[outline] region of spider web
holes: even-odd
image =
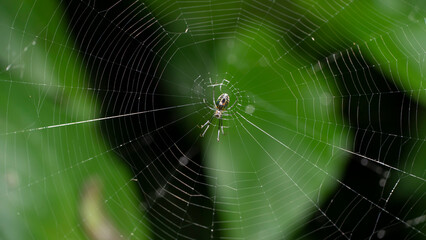
[[[45,1],[1,3],[2,11],[0,46],[4,46],[0,61],[1,109],[0,146],[3,207],[1,212],[0,237],[7,239],[85,239],[221,239],[423,239],[425,235],[425,136],[425,12],[419,1],[323,1],[262,1],[252,0],[230,1],[55,1]],[[217,142],[218,120],[214,118],[204,137],[200,128],[214,114],[216,98],[222,93],[230,94],[230,104],[223,117],[224,131]]]

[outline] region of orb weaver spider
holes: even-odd
[[[215,111],[212,117],[205,123],[200,127],[201,129],[205,126],[207,126],[203,133],[199,136],[203,137],[207,131],[210,126],[212,119],[215,118],[219,119],[218,133],[217,137],[217,141],[219,141],[220,132],[222,132],[222,134],[224,134],[222,117],[223,113],[226,109],[230,101],[230,96],[226,93],[224,93],[220,95],[215,103],[215,109],[211,108],[211,109]],[[214,96],[213,99],[214,101]]]

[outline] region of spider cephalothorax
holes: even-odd
[[[218,132],[217,141],[219,141],[219,135],[221,130],[223,135],[224,134],[223,127],[223,121],[222,119],[223,111],[226,111],[226,109],[230,101],[230,98],[228,94],[226,93],[224,93],[220,95],[215,103],[215,112],[211,118],[210,120],[209,120],[204,124],[200,127],[202,128],[205,126],[207,126],[203,133],[202,132],[201,137],[203,137],[210,125],[211,121],[213,118],[214,117],[218,119],[219,119],[219,125]]]

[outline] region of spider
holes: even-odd
[[[219,141],[220,130],[224,135],[223,125],[222,114],[223,116],[223,111],[226,111],[226,109],[230,101],[230,96],[226,93],[224,93],[220,95],[215,103],[215,109],[212,109],[215,111],[212,117],[205,123],[200,127],[201,129],[205,126],[207,126],[203,133],[199,136],[203,137],[207,131],[210,126],[211,122],[214,117],[218,119],[219,119],[218,133],[217,137],[217,141]]]

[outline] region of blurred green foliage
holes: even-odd
[[[89,119],[99,118],[99,106],[89,89],[88,75],[74,47],[73,38],[67,30],[67,23],[64,14],[56,1],[44,0],[40,1],[1,1],[0,6],[0,43],[2,50],[0,57],[0,113],[0,160],[1,164],[0,179],[1,202],[0,207],[0,239],[61,239],[66,238],[81,239],[97,230],[91,229],[84,234],[85,220],[89,221],[88,216],[99,219],[92,226],[105,224],[106,220],[101,218],[110,215],[120,215],[119,222],[113,222],[120,232],[129,233],[134,232],[135,225],[142,230],[134,233],[136,237],[145,238],[143,220],[139,219],[135,222],[133,214],[141,212],[139,203],[133,182],[128,183],[132,176],[127,168],[114,155],[101,136],[98,123],[89,123],[71,126],[31,131],[26,130]],[[83,193],[84,186],[94,180],[98,183],[96,187],[102,190],[98,192],[100,196],[91,196]],[[81,212],[81,202],[93,202],[90,212]],[[99,197],[108,201],[98,201]]]
[[[325,1],[295,1],[291,4],[282,3],[288,12],[274,13],[274,2],[250,2],[245,3],[226,1],[177,3],[152,1],[152,9],[157,10],[163,25],[169,26],[168,31],[178,33],[184,30],[179,24],[164,24],[183,18],[188,27],[178,41],[180,48],[170,62],[172,67],[167,76],[169,81],[178,81],[181,86],[180,91],[193,88],[196,77],[221,81],[222,74],[240,89],[256,99],[254,114],[244,114],[245,109],[232,110],[226,135],[220,144],[215,144],[217,129],[213,128],[203,141],[206,164],[210,169],[212,192],[219,208],[224,210],[224,236],[254,239],[275,239],[280,236],[291,236],[309,213],[316,209],[336,186],[349,157],[343,149],[352,149],[348,129],[342,122],[342,98],[348,94],[356,96],[356,93],[338,91],[337,81],[357,81],[354,77],[367,77],[368,81],[375,81],[364,75],[369,70],[362,68],[331,72],[326,63],[325,56],[335,57],[350,66],[356,55],[372,68],[382,72],[388,79],[410,95],[413,100],[425,103],[424,80],[425,63],[423,51],[426,47],[426,37],[420,2],[412,5],[403,4],[398,1],[357,1],[344,4],[330,4]],[[423,159],[425,155],[407,152],[409,156],[398,167],[404,171],[407,163],[412,165],[406,171],[423,177],[425,168]],[[287,21],[291,23],[291,30],[276,41],[274,33],[268,26],[280,26]],[[413,182],[403,179],[401,183],[402,187],[421,194]],[[223,24],[235,11],[240,13],[238,20],[230,25]],[[301,32],[309,27],[316,30],[305,38],[299,37]],[[203,112],[198,120],[200,125],[210,118],[209,113]],[[182,13],[183,17],[163,13],[167,5],[167,12]],[[366,91],[357,94],[365,94],[378,89],[365,87]],[[238,100],[231,94],[231,103]],[[319,17],[326,18],[325,22],[318,21]],[[205,19],[204,24],[198,23],[201,19]],[[213,108],[212,100],[206,99]],[[297,21],[291,16],[300,16]],[[204,25],[202,31],[197,25]],[[176,93],[175,87],[169,93]],[[185,13],[185,7],[191,8]],[[397,173],[393,178],[401,177]]]
[[[359,50],[370,64],[379,66],[383,73],[414,100],[426,105],[426,96],[424,90],[426,35],[421,0],[410,5],[393,1],[354,1],[346,5],[328,4],[323,1],[295,1],[300,7],[288,6],[293,15],[307,16],[297,22],[289,15],[282,16],[296,28],[317,22],[316,14],[335,12],[306,40],[294,40],[291,34],[284,35],[280,41],[271,41],[269,29],[262,28],[264,22],[279,24],[271,15],[255,9],[244,9],[261,18],[236,23],[227,29],[238,38],[227,38],[211,31],[194,38],[190,36],[192,29],[175,41],[176,45],[183,46],[171,60],[163,78],[179,83],[177,87],[162,86],[171,93],[183,89],[193,89],[194,80],[201,74],[230,74],[237,87],[253,98],[254,113],[246,114],[243,109],[229,111],[232,115],[222,141],[216,145],[216,129],[212,129],[202,141],[204,165],[209,169],[211,192],[215,197],[216,208],[230,211],[222,216],[226,230],[225,237],[244,237],[250,239],[274,239],[280,236],[292,236],[297,228],[337,186],[338,182],[328,176],[341,177],[349,154],[335,148],[350,149],[352,136],[342,118],[339,100],[331,97],[339,95],[333,73],[324,67],[318,75],[317,57],[350,49]],[[62,11],[55,1],[3,1],[0,6],[0,46],[7,47],[0,55],[0,110],[0,157],[2,166],[0,188],[3,199],[0,210],[0,226],[0,239],[33,239],[83,238],[95,233],[90,229],[84,234],[85,223],[80,220],[94,215],[114,216],[112,224],[118,232],[131,233],[136,227],[135,237],[143,238],[150,234],[143,215],[129,169],[117,159],[100,135],[97,123],[88,123],[60,128],[26,131],[40,127],[101,117],[99,104],[90,89],[88,70],[79,57]],[[217,1],[213,6],[197,2],[171,4],[167,1],[147,1],[150,10],[170,32],[181,33],[186,30],[182,21],[173,21],[176,17],[167,13],[180,13],[180,8],[191,6],[201,15],[205,14],[218,23],[226,18],[225,10],[240,9],[241,2]],[[105,202],[95,201],[92,206],[97,210],[105,208],[107,213],[94,211],[93,215],[81,212],[84,185],[93,183],[94,177],[103,196],[111,196]],[[405,165],[395,166],[418,176],[424,176],[426,154],[423,149],[414,156],[407,154]],[[395,194],[413,193],[416,183],[402,180],[403,188]],[[424,116],[419,116],[418,139],[425,139]],[[202,112],[195,121],[200,124],[210,117],[209,112]],[[186,118],[187,127],[194,127],[194,118]],[[293,46],[295,42],[301,44],[287,51],[285,45]],[[239,215],[231,211],[233,206],[239,206]],[[276,189],[274,181],[288,188]],[[197,24],[187,17],[186,25]],[[249,197],[260,193],[262,197],[254,199]],[[237,97],[231,94],[231,104]]]
[[[236,106],[228,112],[233,115],[225,123],[230,127],[225,129],[226,134],[219,143],[216,143],[217,129],[212,126],[204,139],[200,139],[203,143],[205,151],[203,163],[211,170],[208,175],[215,176],[210,183],[214,188],[211,194],[216,195],[217,208],[230,213],[220,217],[226,221],[227,237],[268,238],[275,239],[280,236],[287,235],[301,223],[308,213],[312,212],[318,198],[326,197],[337,184],[336,180],[324,178],[326,172],[334,176],[339,176],[344,165],[344,154],[335,150],[330,144],[344,147],[340,141],[347,139],[348,132],[343,127],[341,120],[335,117],[337,109],[333,109],[331,96],[338,94],[325,85],[324,76],[316,74],[310,69],[297,70],[299,66],[287,68],[292,74],[276,71],[282,67],[267,56],[253,50],[266,46],[273,48],[277,43],[262,41],[263,31],[259,29],[250,47],[235,39],[218,40],[213,43],[201,43],[181,49],[182,53],[172,59],[171,65],[180,70],[169,73],[170,80],[179,81],[184,88],[191,89],[196,75],[188,77],[188,73],[198,74],[192,70],[193,64],[189,64],[186,58],[195,59],[203,58],[205,62],[213,63],[207,67],[198,61],[199,65],[195,67],[199,72],[210,72],[214,79],[215,73],[232,73],[232,77],[226,76],[241,91],[248,92],[243,98],[253,97],[255,102],[243,104],[242,108]],[[281,61],[294,63],[299,55],[284,55]],[[200,114],[205,118],[197,119],[200,125],[210,118],[213,112]],[[254,113],[247,116],[245,108],[250,105],[254,107]],[[229,92],[231,99],[231,106],[237,99],[236,94]],[[326,124],[330,119],[337,120],[335,125]],[[232,56],[236,56],[237,61],[229,61]],[[271,63],[258,64],[263,59]],[[212,101],[208,98],[209,104],[213,107]],[[187,122],[189,127],[195,123]],[[191,114],[192,109],[185,114]],[[248,118],[250,124],[243,117]],[[202,76],[206,79],[210,76]]]

